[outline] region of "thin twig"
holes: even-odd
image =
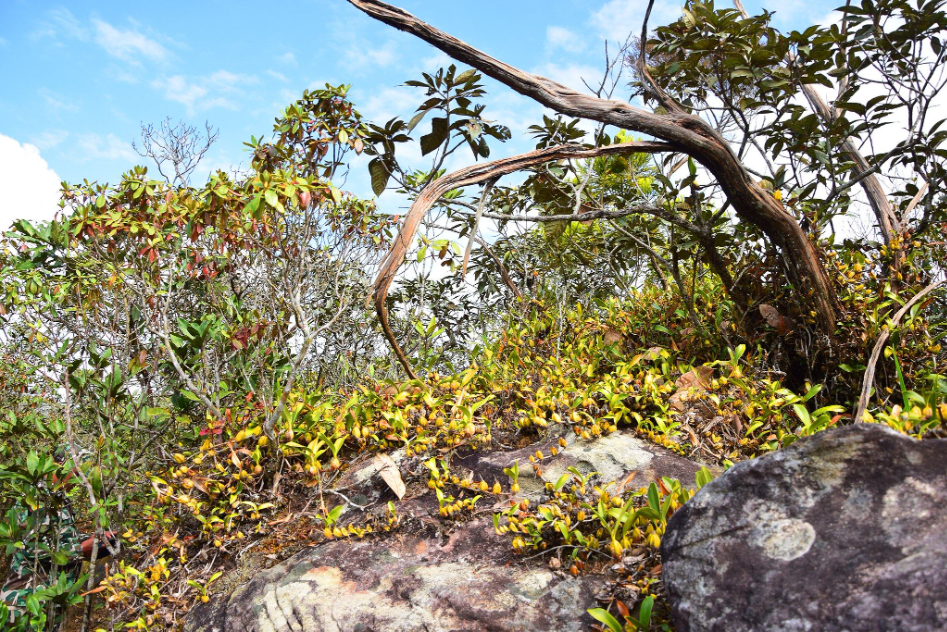
[[[921,299],[944,283],[943,279],[931,284],[924,288],[902,307],[889,322],[885,325],[874,346],[865,373],[858,405],[854,418],[854,423],[860,422],[865,413],[872,388],[876,366],[883,348],[892,330],[897,326],[904,315]]]
[[[493,179],[485,182],[475,217],[474,222],[467,245],[465,249],[462,266],[462,276],[466,276],[467,272],[468,264],[473,244],[477,236],[477,234],[488,196],[497,179]]]

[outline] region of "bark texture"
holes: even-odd
[[[833,287],[815,248],[797,222],[773,196],[755,182],[727,142],[702,119],[676,108],[663,115],[648,112],[623,101],[586,95],[546,78],[528,73],[496,59],[456,38],[429,25],[401,9],[377,0],[348,0],[356,7],[377,20],[418,37],[461,62],[469,65],[520,93],[564,115],[594,120],[632,131],[650,135],[674,145],[692,157],[714,175],[739,217],[760,229],[782,253],[792,282],[817,313],[821,329],[828,334],[834,333],[836,325],[837,301]]]

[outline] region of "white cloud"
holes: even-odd
[[[95,40],[109,55],[128,62],[139,64],[142,58],[154,61],[164,61],[168,55],[167,49],[156,41],[135,30],[121,30],[104,21],[97,19],[93,19],[92,24],[95,30]]]
[[[648,4],[647,0],[611,0],[592,15],[592,23],[603,38],[624,42],[629,35],[639,35]],[[649,30],[668,23],[679,17],[681,13],[681,4],[669,0],[658,0],[654,5],[649,21]]]
[[[282,82],[287,82],[288,78],[281,73],[271,70],[267,70],[267,74],[276,79]]]
[[[182,75],[177,75],[157,79],[151,82],[152,87],[161,91],[167,99],[184,105],[189,115],[197,112],[219,107],[234,110],[238,109],[235,99],[241,94],[244,86],[255,84],[258,80],[255,76],[238,74],[224,70],[220,70],[210,75],[189,78]]]
[[[77,144],[83,160],[93,159],[120,160],[130,163],[134,163],[140,161],[140,156],[134,152],[130,142],[123,141],[111,133],[104,137],[94,134],[79,135]]]
[[[385,68],[393,64],[398,58],[395,40],[390,40],[378,48],[365,48],[361,42],[353,44],[344,52],[342,63],[351,70],[360,71],[375,67]]]
[[[59,209],[58,204],[60,197],[60,178],[41,156],[38,148],[34,145],[25,143],[21,144],[13,138],[0,134],[0,228],[5,229],[16,219],[27,219],[34,221],[51,219]]]
[[[54,45],[63,46],[63,38],[95,43],[111,56],[136,66],[140,66],[142,61],[162,62],[167,60],[170,54],[167,48],[153,38],[142,33],[135,21],[131,20],[131,28],[123,29],[97,18],[93,18],[88,22],[80,21],[65,7],[58,7],[46,12],[46,20],[31,34],[31,38],[51,40]]]
[[[295,65],[298,63],[293,52],[287,52],[282,55],[276,57],[276,60],[284,64],[291,65]]]
[[[586,47],[586,43],[580,36],[566,28],[557,26],[549,26],[546,33],[547,45],[547,50],[553,51],[559,49],[569,52],[576,53],[583,51]]]
[[[424,101],[424,93],[414,88],[402,86],[397,86],[371,92],[366,99],[360,91],[356,100],[358,104],[357,108],[365,119],[381,124],[396,116],[408,119],[413,115],[415,108]]]
[[[588,88],[584,85],[583,80],[594,87],[601,81],[604,70],[587,65],[570,64],[562,65],[551,63],[547,63],[533,70],[533,72],[581,92],[589,92]]]
[[[67,131],[59,129],[50,129],[36,135],[30,139],[33,144],[41,150],[46,150],[55,147],[63,142],[70,135]]]

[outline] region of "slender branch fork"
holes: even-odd
[[[402,226],[382,264],[373,286],[373,300],[384,334],[403,367],[413,379],[418,377],[390,327],[386,302],[388,292],[418,229],[426,215],[442,196],[452,190],[466,186],[496,181],[499,177],[524,169],[557,160],[576,159],[633,153],[653,153],[677,151],[677,147],[670,143],[654,141],[638,141],[595,148],[586,148],[576,145],[566,145],[537,150],[516,156],[470,166],[439,178],[425,187],[410,208]],[[581,219],[589,219],[589,214],[583,214]]]

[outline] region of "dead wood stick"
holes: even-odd
[[[896,327],[905,314],[918,302],[925,296],[942,285],[945,281],[937,281],[924,288],[902,307],[895,315],[887,325],[886,323],[873,348],[865,373],[858,405],[854,418],[854,424],[861,421],[867,408],[877,363],[880,357],[881,352],[889,336],[892,329]]]

